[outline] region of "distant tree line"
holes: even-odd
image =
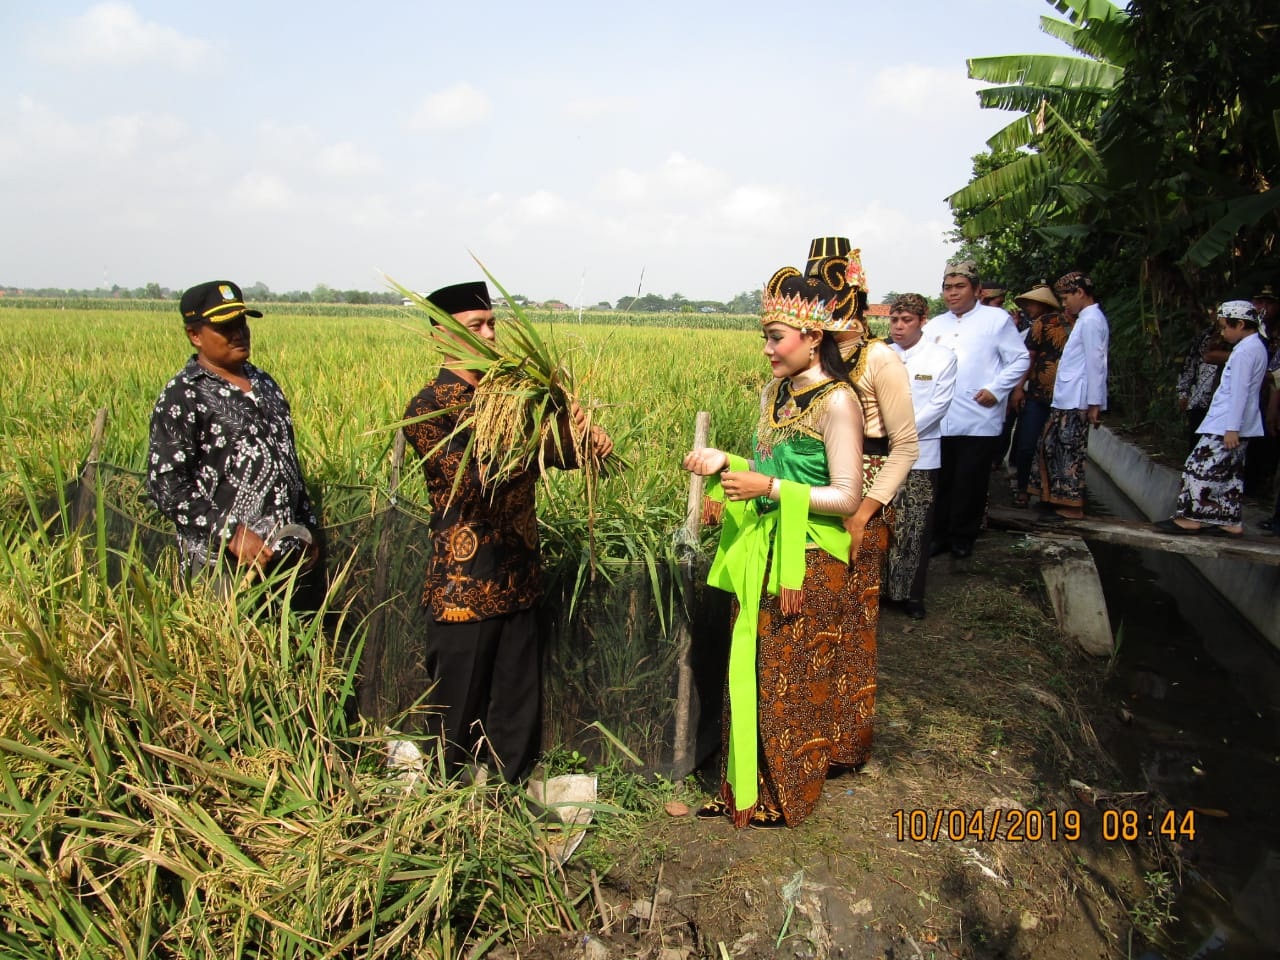
[[[743,291],[727,302],[712,300],[691,300],[677,292],[668,297],[652,293],[641,296],[623,296],[613,303],[602,301],[584,308],[591,311],[616,310],[637,313],[712,313],[751,314],[759,311],[761,299],[760,291]],[[320,283],[310,291],[273,292],[265,283],[259,281],[242,288],[247,300],[257,302],[351,304],[401,304],[401,295],[395,291],[340,290]],[[117,285],[88,289],[58,288],[36,288],[0,285],[0,296],[15,297],[68,299],[177,300],[183,291],[153,282],[133,289]],[[571,309],[568,304],[554,298],[539,303],[521,294],[512,294],[512,300],[522,306]]]

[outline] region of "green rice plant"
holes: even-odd
[[[113,551],[113,576],[101,562],[97,538],[77,536],[65,510],[49,518],[0,521],[0,564],[11,586],[0,594],[0,691],[7,708],[0,720],[0,953],[7,957],[479,957],[494,943],[542,931],[580,927],[573,896],[513,793],[501,786],[483,790],[446,782],[434,764],[411,791],[385,771],[381,741],[350,720],[346,705],[354,694],[354,660],[336,660],[332,634],[347,633],[358,655],[360,625],[347,623],[341,608],[303,619],[289,611],[290,580],[277,578],[227,595],[206,583],[176,590],[174,569],[151,570],[135,547]]]
[[[601,475],[631,466],[620,454],[600,458],[592,448],[590,415],[580,420],[569,415],[579,399],[572,369],[540,334],[524,312],[486,268],[485,274],[507,300],[511,315],[502,322],[502,337],[494,342],[486,340],[418,294],[388,279],[390,284],[424,313],[429,321],[425,333],[456,369],[472,370],[480,379],[466,415],[457,429],[471,431],[463,462],[474,454],[486,478],[495,486],[535,466],[544,471],[549,457],[576,464],[586,478],[589,492]]]

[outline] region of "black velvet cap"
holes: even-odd
[[[192,325],[203,322],[218,325],[236,320],[243,316],[260,318],[264,315],[259,311],[246,308],[241,288],[231,281],[219,280],[198,284],[185,291],[180,300],[180,310],[185,325]]]
[[[454,314],[477,310],[492,310],[492,304],[487,286],[484,281],[476,281],[443,287],[432,292],[425,298],[445,313]]]

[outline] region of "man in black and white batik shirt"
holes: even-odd
[[[189,574],[213,565],[223,551],[241,565],[269,568],[290,557],[313,567],[318,557],[319,524],[307,494],[297,456],[289,404],[275,380],[247,360],[251,349],[247,317],[262,317],[259,311],[246,309],[240,288],[229,281],[212,281],[187,290],[180,302],[187,337],[197,351],[163,390],[151,417],[147,486],[160,512],[175,524],[183,571]]]

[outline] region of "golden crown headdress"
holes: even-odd
[[[775,272],[766,285],[762,295],[762,325],[780,322],[801,330],[819,330],[838,332],[854,329],[855,317],[835,317],[836,298],[823,299],[818,287],[821,282],[815,278],[805,278],[793,267],[784,267]],[[812,291],[814,295],[806,297],[796,288],[796,280]],[[785,283],[793,292],[786,294],[782,292]]]
[[[801,330],[825,330],[832,321],[831,304],[816,298],[806,299],[797,294],[783,295],[770,295],[766,289],[762,296],[762,326],[776,321]]]

